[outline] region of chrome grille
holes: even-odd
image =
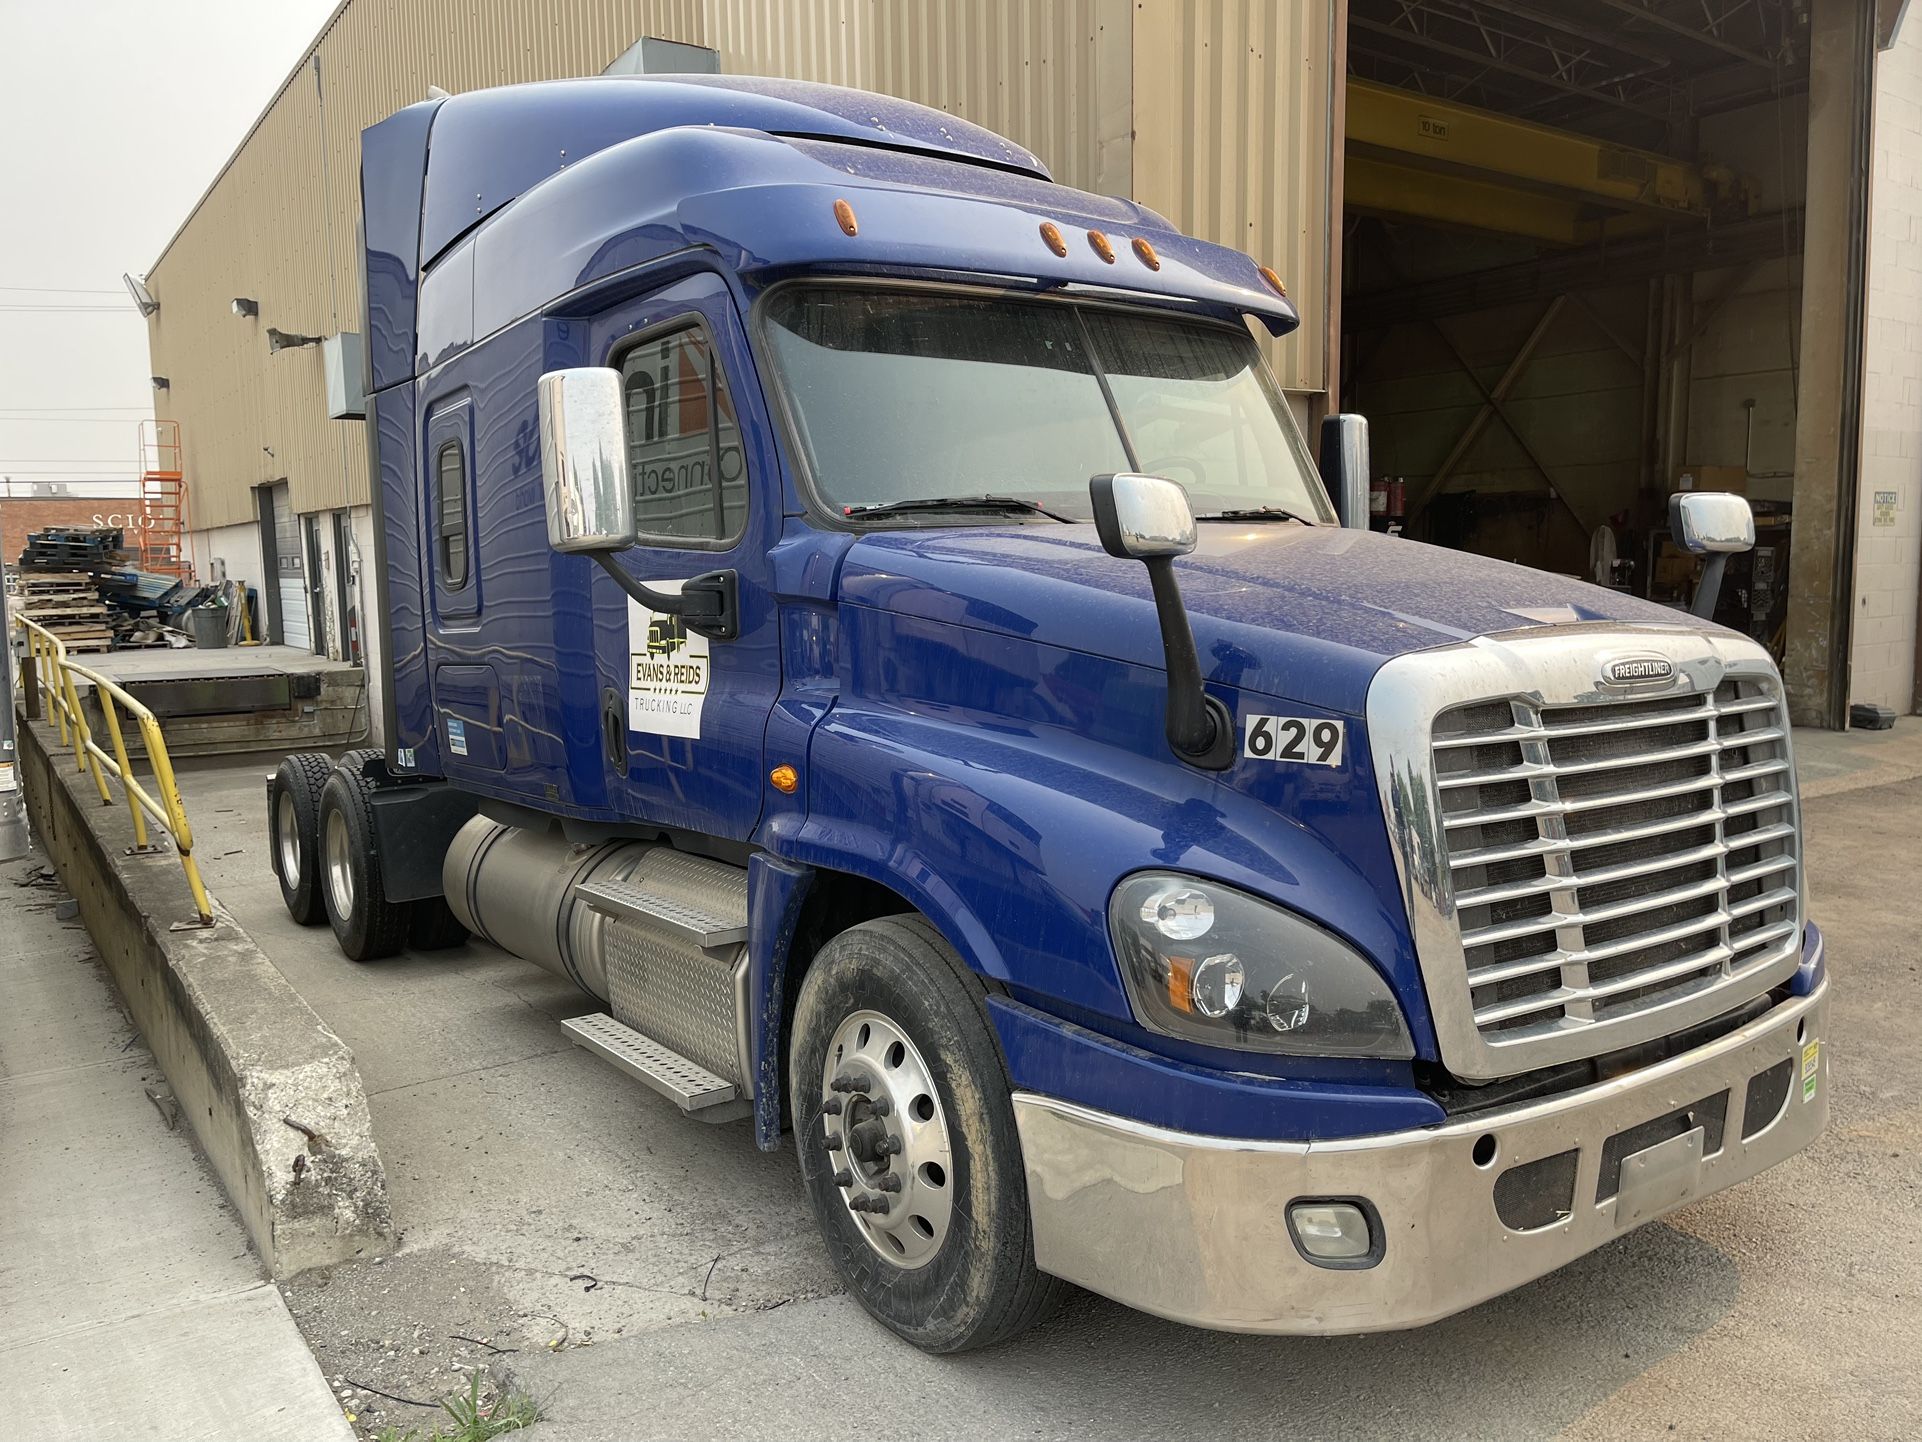
[[[1438,827],[1476,1033],[1490,1044],[1524,1043],[1597,1023],[1628,1019],[1769,971],[1800,944],[1800,887],[1796,801],[1781,690],[1771,675],[1723,678],[1712,691],[1551,705],[1531,697],[1459,704],[1435,716],[1431,740]]]

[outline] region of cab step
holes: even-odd
[[[748,937],[746,918],[724,914],[687,899],[663,895],[623,881],[596,880],[579,884],[574,891],[575,898],[593,910],[612,917],[634,921],[649,929],[671,934],[706,951],[742,944]]]
[[[592,1052],[674,1102],[685,1113],[700,1120],[718,1122],[746,1116],[750,1111],[735,1085],[606,1014],[598,1013],[563,1020],[561,1026],[575,1043]]]

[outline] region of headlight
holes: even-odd
[[[1324,930],[1289,911],[1222,884],[1167,873],[1145,873],[1128,878],[1114,892],[1109,911],[1111,935],[1137,1018],[1151,1030],[1206,1044],[1293,1055],[1411,1059],[1415,1052],[1399,1006],[1384,979],[1363,956]]]

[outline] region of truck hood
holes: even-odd
[[[1279,523],[1234,524],[1203,522],[1196,551],[1175,563],[1207,679],[1359,715],[1375,670],[1393,656],[1485,635],[1543,626],[1601,622],[1697,627],[1687,614],[1570,578],[1465,553],[1358,530]],[[849,549],[840,572],[840,601],[1154,667],[1162,665],[1161,643],[1145,567],[1112,557],[1101,549],[1093,525],[1035,525],[928,529],[866,533]]]

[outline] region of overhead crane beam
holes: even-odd
[[[1587,243],[1602,234],[1637,229],[1604,219],[1609,212],[1634,212],[1669,220],[1697,220],[1748,213],[1748,191],[1742,180],[1726,167],[1701,165],[1350,77],[1347,88],[1346,143],[1350,178],[1359,174],[1368,208],[1525,235],[1566,244]],[[1462,193],[1450,195],[1447,183],[1420,185],[1406,179],[1410,170],[1463,178]],[[1458,213],[1478,197],[1480,221]],[[1491,204],[1503,189],[1518,193]]]

